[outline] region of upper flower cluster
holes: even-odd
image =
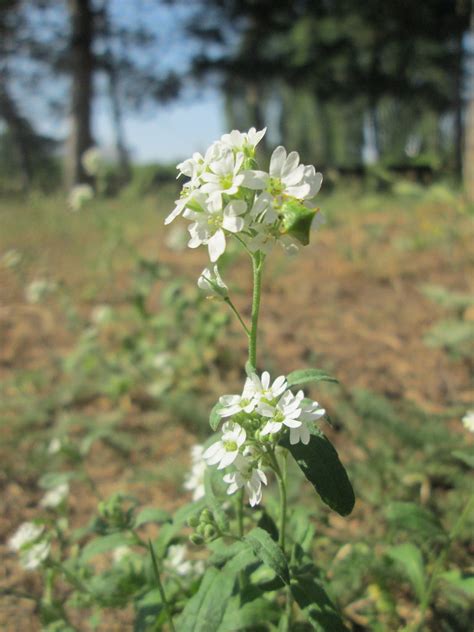
[[[168,224],[181,214],[192,222],[188,229],[191,237],[188,245],[192,248],[207,244],[211,261],[215,263],[225,251],[227,236],[236,234],[251,252],[261,251],[267,253],[278,240],[289,252],[297,247],[297,242],[307,244],[309,240],[309,231],[317,213],[312,200],[321,187],[322,175],[316,172],[315,166],[300,164],[299,154],[294,151],[288,154],[284,147],[280,146],[275,149],[272,155],[268,172],[257,169],[258,165],[255,158],[256,148],[266,131],[253,128],[244,133],[235,130],[224,135],[210,146],[204,155],[197,153],[177,166],[180,175],[188,177],[174,209],[164,222]]]
[[[295,394],[289,389],[285,376],[279,376],[272,383],[269,372],[264,371],[260,377],[254,374],[246,379],[242,393],[238,395],[224,395],[219,400],[218,415],[226,420],[222,427],[221,439],[210,446],[203,455],[208,465],[217,465],[217,469],[224,469],[232,465],[235,470],[224,475],[224,481],[229,484],[228,494],[232,494],[240,488],[245,487],[248,493],[250,504],[254,506],[260,502],[262,495],[262,484],[268,483],[263,469],[266,465],[272,465],[272,455],[275,447],[284,434],[288,434],[290,443],[295,444],[299,442],[309,444],[311,429],[315,421],[326,413],[317,402],[305,399],[302,389]]]

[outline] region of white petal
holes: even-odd
[[[281,173],[282,178],[284,178],[297,169],[300,159],[298,152],[292,151],[287,157]]]
[[[220,256],[225,252],[226,244],[225,236],[223,230],[219,229],[208,241],[208,245],[209,255],[212,262],[217,261]]]
[[[244,227],[245,223],[243,218],[237,217],[228,217],[224,216],[222,225],[224,229],[228,230],[229,232],[236,233],[240,232]]]
[[[269,177],[267,173],[262,171],[254,171],[250,170],[245,172],[241,175],[243,175],[242,186],[253,190],[257,190],[264,189],[268,181]]]
[[[265,371],[262,374],[261,379],[261,383],[264,390],[268,389],[270,382],[270,376],[269,372]]]
[[[282,146],[278,146],[273,152],[271,157],[270,164],[269,172],[272,177],[280,177],[286,158],[286,149]]]
[[[224,455],[222,456],[221,460],[217,469],[219,470],[223,469],[231,464],[235,459],[238,453],[235,451],[229,452],[231,451],[226,451]]]
[[[309,196],[310,189],[310,185],[306,183],[303,183],[297,186],[289,186],[286,190],[287,194],[291,196],[295,197],[299,199],[304,199]]]

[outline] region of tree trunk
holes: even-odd
[[[0,119],[3,119],[10,133],[17,154],[19,170],[21,175],[21,181],[22,189],[26,190],[30,187],[33,176],[33,171],[31,149],[34,132],[28,121],[20,115],[16,104],[13,98],[6,88],[6,76],[2,73],[0,87]]]
[[[471,74],[467,79],[467,99],[464,130],[465,132],[464,146],[463,175],[464,186],[467,198],[469,202],[474,203],[474,74]],[[469,33],[471,48],[474,43],[474,2],[471,6],[470,29]],[[473,69],[474,55],[470,47],[471,53],[470,62],[467,67]]]
[[[67,144],[66,167],[66,184],[68,189],[79,183],[88,181],[88,177],[84,170],[81,160],[83,154],[93,143],[91,128],[91,121],[93,89],[92,84],[93,80],[94,62],[92,49],[94,34],[94,16],[90,0],[68,0],[71,29],[70,58],[71,88],[70,99],[70,130]]]

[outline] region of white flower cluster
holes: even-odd
[[[254,506],[261,502],[262,495],[262,484],[268,484],[263,468],[270,463],[269,456],[284,433],[288,433],[290,444],[301,442],[307,445],[310,440],[311,428],[317,420],[325,414],[325,410],[319,407],[317,402],[305,399],[302,389],[295,395],[289,390],[285,376],[280,376],[271,383],[270,374],[266,370],[259,378],[255,373],[247,378],[241,395],[224,395],[219,400],[218,415],[227,420],[223,425],[221,439],[209,447],[203,455],[208,465],[217,465],[219,471],[233,465],[234,471],[224,474],[224,481],[229,485],[227,493],[232,494],[243,486],[248,493],[250,505]]]
[[[469,431],[473,433],[474,433],[474,410],[471,410],[466,412],[462,419],[462,422],[465,428]]]
[[[203,455],[204,449],[202,445],[197,444],[191,447],[191,455],[192,465],[191,470],[187,476],[183,485],[184,489],[193,492],[192,499],[196,501],[205,496],[205,489],[204,478],[206,467],[205,461],[203,461]]]
[[[9,540],[8,545],[10,549],[19,553],[22,566],[27,570],[33,570],[37,568],[48,558],[51,546],[49,540],[45,538],[44,527],[31,522],[24,522],[17,530]]]
[[[191,222],[188,229],[191,237],[188,246],[192,248],[207,245],[211,262],[216,262],[226,249],[226,239],[231,235],[237,236],[251,252],[269,252],[275,242],[279,242],[290,252],[298,247],[296,242],[307,243],[306,235],[317,214],[312,201],[321,187],[322,175],[316,172],[314,166],[300,164],[299,154],[294,151],[288,154],[283,146],[278,146],[272,154],[268,172],[256,169],[255,150],[267,130],[251,129],[244,133],[235,130],[224,135],[210,146],[204,155],[197,153],[177,166],[180,174],[188,178],[174,209],[164,222],[168,224],[181,214]]]
[[[53,281],[46,279],[36,279],[29,283],[29,285],[25,289],[25,298],[29,304],[34,304],[39,303],[43,300],[49,295],[53,293],[57,288],[57,284]]]

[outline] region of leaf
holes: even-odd
[[[327,438],[323,435],[311,435],[309,445],[300,444],[290,445],[288,437],[284,437],[280,444],[289,450],[307,479],[313,486],[324,502],[342,516],[349,515],[354,507],[355,501],[353,489],[345,469],[340,461],[336,450]]]
[[[450,587],[451,587],[466,594],[467,596],[474,597],[474,574],[471,573],[464,576],[459,569],[443,572],[439,577],[439,579],[448,583]]]
[[[96,538],[90,542],[82,549],[81,558],[83,562],[86,562],[96,555],[105,553],[121,546],[128,546],[133,545],[133,541],[125,533],[115,533],[113,534],[107,535]]]
[[[266,531],[271,537],[276,543],[279,538],[279,533],[278,528],[273,519],[264,509],[258,522],[257,526]]]
[[[217,632],[236,632],[259,624],[263,624],[276,619],[278,614],[274,604],[263,598],[258,598],[252,601],[241,604],[241,595],[235,595],[228,603],[223,620]]]
[[[347,632],[347,629],[342,620],[337,610],[324,589],[321,582],[317,577],[305,575],[297,577],[291,581],[291,592],[306,618],[310,622],[313,629],[319,632]]]
[[[66,472],[49,472],[43,475],[39,480],[39,486],[44,489],[50,489],[73,480],[78,477],[78,473],[71,471]]]
[[[139,512],[135,518],[134,523],[134,528],[138,528],[144,524],[152,522],[157,523],[163,523],[171,521],[171,515],[163,509],[149,507],[143,509]]]
[[[287,561],[281,548],[272,538],[268,532],[258,527],[256,527],[245,536],[245,541],[249,543],[257,557],[274,571],[285,583],[289,583],[289,571]]]
[[[416,534],[419,539],[423,540],[446,539],[446,534],[441,524],[437,518],[430,510],[415,503],[407,502],[391,502],[386,509],[386,516],[391,526],[397,530],[402,529]]]
[[[310,240],[310,232],[313,220],[319,209],[316,208],[312,209],[306,208],[303,204],[296,200],[289,200],[284,202],[281,208],[281,213],[283,217],[281,230],[282,234],[289,234],[297,240],[303,245],[308,245]]]
[[[218,413],[221,407],[221,405],[218,401],[213,407],[210,413],[209,422],[210,425],[213,431],[216,431],[222,419],[222,418]]]
[[[252,550],[249,549],[229,562],[221,570],[211,567],[206,570],[197,592],[187,603],[179,619],[177,629],[188,632],[217,632],[223,620],[227,604],[232,594],[237,575],[241,570],[256,560]]]
[[[415,545],[411,543],[405,543],[391,547],[387,552],[388,556],[397,563],[410,582],[418,599],[422,599],[426,589],[424,564],[422,554],[419,548]]]
[[[462,462],[469,467],[474,468],[474,454],[472,453],[467,452],[458,450],[452,452],[452,456]]]
[[[305,369],[292,371],[287,377],[288,386],[294,386],[304,384],[310,382],[316,382],[323,381],[335,383],[339,383],[337,379],[327,374],[323,371],[319,369],[313,369]]]

